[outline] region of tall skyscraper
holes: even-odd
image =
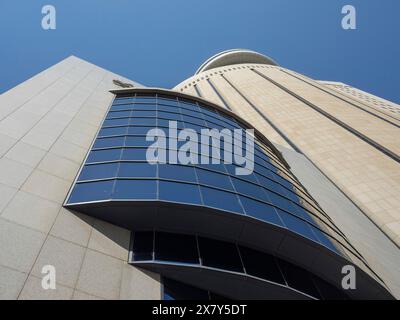
[[[0,96],[0,299],[325,299],[391,299],[400,297],[400,213],[399,118],[394,104],[364,95],[350,96],[356,91],[340,84],[316,81],[279,66],[273,59],[253,51],[239,49],[221,52],[203,63],[194,76],[184,81],[173,89],[148,88],[74,57],[70,57]],[[221,154],[242,160],[241,164],[217,160]],[[53,266],[55,271],[55,288],[49,286]],[[216,137],[222,138],[219,144],[206,145]],[[148,134],[157,131],[156,146]],[[149,161],[149,154],[156,154],[158,161]],[[210,134],[207,140],[202,140],[205,130]],[[254,133],[245,134],[245,129],[255,129]],[[252,149],[243,144],[251,140]]]

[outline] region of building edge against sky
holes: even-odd
[[[134,267],[127,261],[132,232],[91,216],[71,211],[63,206],[67,194],[74,182],[114,97],[109,90],[121,88],[112,80],[133,84],[137,89],[141,85],[74,57],[70,57],[0,96],[0,186],[1,190],[0,207],[0,299],[34,299],[39,298],[72,299],[160,299],[162,288],[159,274]],[[396,141],[391,126],[398,127],[398,117],[389,112],[353,99],[310,79],[274,65],[273,59],[268,64],[258,55],[244,53],[239,60],[231,55],[227,61],[236,65],[221,66],[201,72],[177,86],[175,90],[204,98],[239,115],[273,142],[302,184],[381,278],[396,297],[400,295],[398,238],[395,194],[399,194],[398,185],[399,169],[396,160]],[[41,287],[41,268],[42,264],[51,264],[57,267],[57,290],[44,291]],[[359,160],[373,172],[365,174],[361,165],[353,167]],[[381,190],[375,194],[373,183],[379,184]],[[362,129],[362,122],[372,125]]]
[[[223,106],[236,113],[249,122],[283,150],[301,157],[309,165],[314,167],[314,173],[320,176],[319,181],[326,180],[342,199],[334,204],[330,198],[335,192],[330,190],[323,196],[321,186],[304,185],[319,203],[331,202],[329,207],[324,208],[336,222],[341,222],[340,228],[359,245],[362,253],[370,257],[385,274],[391,274],[390,278],[398,290],[400,229],[400,136],[399,132],[400,120],[399,114],[400,106],[369,94],[342,84],[323,81],[316,81],[280,66],[271,58],[264,56],[264,61],[260,62],[260,57],[252,59],[253,51],[238,49],[223,52],[211,58],[190,78],[177,85],[174,90],[188,93],[208,99]],[[290,165],[298,177],[304,172],[305,168],[297,168],[302,161],[293,156]],[[345,215],[337,209],[338,203],[349,207]]]

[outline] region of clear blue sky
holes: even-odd
[[[391,100],[400,103],[400,17],[400,0],[200,0],[86,0],[82,1],[64,0],[0,0],[0,92],[3,92],[64,58],[72,54],[146,85],[170,88],[193,74],[197,67],[206,59],[217,52],[232,48],[249,48],[271,56],[283,66],[317,79],[337,81],[342,81]],[[346,4],[353,4],[357,10],[357,30],[344,31],[341,27],[341,7]],[[57,12],[57,30],[45,31],[41,28],[41,7],[46,4],[55,5]]]

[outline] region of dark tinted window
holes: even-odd
[[[175,262],[188,263],[195,264],[199,264],[199,259],[196,240],[195,236],[176,234],[160,232],[156,232],[155,237],[155,260],[161,260]]]
[[[280,270],[274,257],[270,255],[244,247],[239,247],[243,263],[247,274],[267,280],[283,284],[284,286],[285,282]]]
[[[180,282],[169,279],[164,278],[163,282],[164,286],[164,292],[163,290],[164,295],[163,299],[166,300],[209,300],[209,295],[207,291],[188,285],[184,284]]]
[[[239,253],[235,244],[199,237],[199,247],[200,253],[202,260],[204,266],[227,270],[238,272],[243,272],[243,269],[240,258]]]
[[[281,269],[286,279],[289,286],[300,291],[308,294],[316,298],[320,299],[321,297],[313,282],[312,282],[310,274],[305,270],[292,264],[282,260],[280,260],[279,263]]]
[[[134,234],[132,250],[133,254],[132,259],[133,257],[133,261],[152,260],[153,258],[153,241],[154,233],[152,232],[135,232]]]

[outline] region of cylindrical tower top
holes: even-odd
[[[219,67],[238,64],[247,63],[265,64],[278,66],[278,64],[271,58],[257,52],[245,49],[231,49],[219,53],[213,56],[204,62],[198,69],[195,74],[198,74],[205,71]]]

